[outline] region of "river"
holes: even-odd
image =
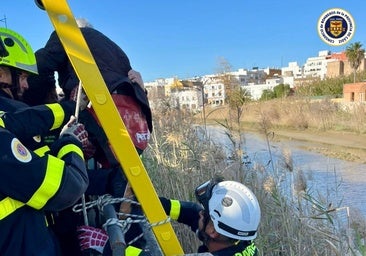
[[[359,212],[366,218],[366,195],[365,191],[366,181],[366,165],[358,163],[345,161],[333,158],[316,153],[300,149],[298,144],[294,141],[277,143],[270,142],[270,151],[269,149],[266,140],[257,134],[253,133],[245,133],[245,149],[252,163],[268,163],[272,156],[274,166],[282,165],[284,152],[290,152],[294,169],[302,170],[307,180],[307,187],[314,193],[319,193],[335,206],[340,207],[349,207],[350,211]],[[227,147],[229,152],[229,141],[222,128],[208,126],[207,129],[209,135],[215,142]]]

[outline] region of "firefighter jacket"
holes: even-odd
[[[166,213],[172,219],[189,226],[193,232],[197,232],[200,215],[199,217],[199,212],[203,210],[202,206],[198,204],[193,202],[181,201],[161,197],[159,198]],[[215,252],[209,252],[214,256],[258,256],[258,251],[255,245],[252,241],[239,241],[232,246]],[[198,252],[201,253],[208,252],[207,248],[203,245],[199,247]]]
[[[28,105],[20,101],[12,99],[9,94],[8,94],[4,91],[1,88],[0,91],[0,111],[13,112],[18,110],[24,108],[28,107]]]
[[[0,229],[3,233],[0,237],[0,249],[1,255],[56,255],[56,245],[45,221],[44,211],[58,211],[71,206],[78,200],[85,191],[88,185],[88,180],[82,152],[80,142],[71,136],[63,136],[54,143],[47,154],[41,150],[34,152],[25,147],[18,137],[27,137],[37,135],[59,127],[68,119],[71,111],[64,111],[61,105],[56,103],[26,109],[13,113],[2,114],[0,120],[0,166]]]

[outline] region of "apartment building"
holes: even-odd
[[[289,62],[287,67],[283,67],[281,68],[281,72],[283,77],[292,77],[296,79],[298,78],[302,78],[303,76],[303,67],[299,66],[300,65],[296,62]]]
[[[311,82],[315,79],[322,79],[344,75],[350,75],[353,71],[344,52],[334,53],[326,50],[318,52],[318,56],[308,58],[302,67],[296,62],[289,62],[287,67],[283,67],[279,69],[268,68],[262,69],[255,67],[249,70],[241,68],[236,71],[230,72],[227,75],[242,87],[249,92],[254,101],[260,98],[264,90],[271,90],[276,86],[280,84],[288,84],[291,88],[304,85]],[[225,104],[225,87],[222,76],[218,74],[213,74],[200,77],[191,78],[186,80],[194,83],[189,86],[184,84],[184,80],[179,80],[176,78],[158,79],[151,83],[146,83],[145,85],[149,93],[149,99],[166,97],[172,97],[174,102],[184,108],[195,110],[199,110],[204,105],[215,107]],[[364,58],[360,66],[359,71],[366,70],[366,62]]]
[[[306,78],[310,78],[314,77],[319,78],[323,80],[326,76],[327,72],[327,65],[331,60],[330,56],[331,52],[329,51],[319,51],[318,56],[308,58],[303,68],[303,76]]]

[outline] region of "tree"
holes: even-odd
[[[276,86],[271,90],[269,89],[263,90],[260,100],[268,100],[276,98],[281,98],[289,96],[291,92],[291,89],[289,85],[287,84],[280,84]]]
[[[245,138],[244,134],[241,120],[243,115],[246,104],[251,101],[251,95],[246,89],[242,88],[239,80],[231,71],[231,65],[226,59],[222,58],[219,61],[217,77],[220,83],[224,86],[225,90],[225,102],[228,106],[228,117],[223,121],[216,121],[225,128],[225,132],[228,138],[232,144],[232,151],[230,154],[230,160],[239,159],[244,159],[246,155],[245,148]],[[247,166],[245,161],[240,160],[240,165],[238,169],[237,176],[238,180],[243,182],[244,178],[247,173],[246,170]]]
[[[276,86],[273,89],[274,93],[276,98],[281,98],[289,96],[289,95],[291,91],[290,87],[287,83],[286,85],[284,84],[280,84]]]
[[[274,99],[276,97],[274,91],[269,89],[265,89],[265,91],[264,89],[260,98],[260,100],[264,100],[263,101]]]
[[[356,72],[360,65],[362,61],[365,57],[365,49],[362,49],[362,45],[360,42],[356,42],[352,44],[351,44],[346,48],[346,52],[345,52],[348,59],[351,67],[353,70],[354,80],[354,84],[356,81]]]

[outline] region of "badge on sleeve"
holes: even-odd
[[[13,154],[15,158],[21,162],[26,163],[31,161],[32,157],[31,153],[29,151],[18,139],[14,138],[11,143],[11,149]]]

